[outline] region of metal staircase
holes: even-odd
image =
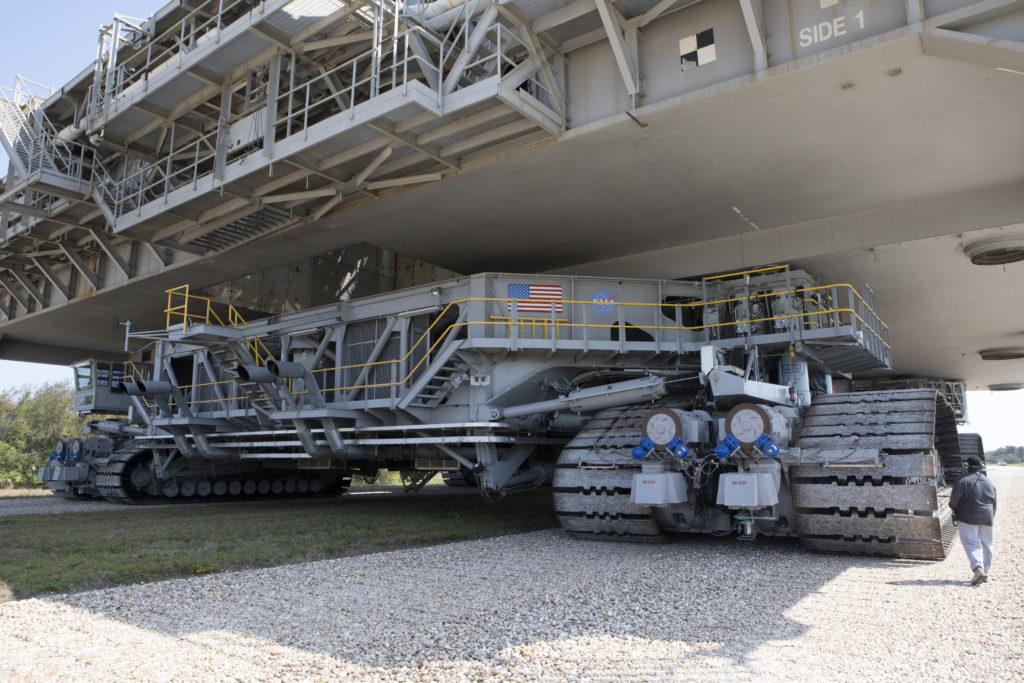
[[[417,407],[433,408],[443,404],[457,387],[466,379],[469,366],[454,354],[441,364],[426,383],[421,386],[409,405]]]
[[[26,179],[33,174],[40,173],[39,180],[82,195],[89,194],[92,175],[93,150],[88,146],[62,139],[42,108],[45,97],[33,94],[32,88],[44,88],[17,75],[14,89],[0,87],[0,140],[22,179]]]
[[[30,127],[22,109],[15,101],[4,96],[0,100],[0,141],[21,177],[27,176],[30,163],[30,150],[33,140]],[[0,95],[6,95],[6,89],[0,87]]]
[[[197,237],[192,237],[187,233],[182,236],[183,243],[190,243],[211,250],[225,249],[255,238],[287,225],[294,219],[292,212],[270,207],[264,207],[258,211],[232,221],[223,226],[212,229],[210,225],[197,226]],[[219,225],[215,221],[212,226]]]

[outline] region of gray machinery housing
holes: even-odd
[[[925,558],[944,558],[951,536],[945,485],[963,471],[956,415],[942,392],[931,387],[833,394],[832,378],[892,367],[888,331],[867,300],[849,284],[821,284],[807,273],[782,266],[686,281],[484,273],[246,323],[231,306],[226,311],[183,287],[169,292],[166,329],[128,334],[150,345],[118,371],[115,396],[128,402],[127,419],[91,422],[92,437],[61,443],[38,477],[58,492],[128,502],[153,499],[343,493],[354,476],[373,476],[382,469],[401,470],[409,488],[418,488],[439,471],[458,472],[490,499],[552,483],[558,520],[570,534],[587,538],[656,541],[673,532],[797,536],[807,547]],[[83,383],[96,397],[78,404],[108,409],[109,386]]]

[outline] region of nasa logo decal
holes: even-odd
[[[612,313],[615,308],[614,301],[618,295],[604,289],[599,289],[592,295],[593,308],[595,312],[602,315],[606,315]]]

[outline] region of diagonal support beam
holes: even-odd
[[[767,52],[762,22],[763,6],[762,0],[739,0],[744,19],[754,55],[754,68],[756,72],[764,72],[767,68]]]
[[[3,313],[9,320],[11,317],[11,309],[6,305],[0,302],[0,313]]]
[[[74,268],[78,270],[89,282],[96,290],[100,289],[98,276],[91,270],[79,254],[70,248],[65,243],[61,242],[57,245],[67,257]]]
[[[126,277],[130,278],[131,276],[129,265],[117,250],[111,240],[100,230],[96,228],[89,227],[85,228],[90,232],[97,243],[115,265],[123,272]]]
[[[169,258],[165,248],[155,245],[147,240],[140,243],[142,243],[164,267],[169,264]]]
[[[481,16],[476,26],[471,33],[463,50],[458,56],[442,86],[443,94],[449,94],[454,90],[475,53],[479,48],[495,20],[498,12],[496,5],[492,4]]]
[[[621,27],[622,19],[617,10],[611,6],[609,0],[596,0],[596,5],[612,50],[614,58],[622,76],[627,93],[631,98],[635,98],[639,91],[639,79],[636,67],[628,57],[625,39]]]
[[[630,19],[629,22],[634,22],[638,28],[642,28],[649,24],[670,10],[678,10],[695,4],[702,0],[689,0],[685,2],[681,0],[662,0],[653,7],[640,16]]]
[[[50,283],[55,288],[66,298],[70,299],[70,289],[69,284],[62,281],[45,261],[39,258],[32,258],[32,262],[35,266]]]
[[[537,59],[533,56],[518,65],[502,77],[501,84],[511,90],[514,90],[524,83],[536,70],[539,66]]]
[[[366,125],[397,142],[398,142],[419,152],[455,170],[458,170],[458,166],[443,156],[440,149],[434,145],[423,145],[418,143],[417,140],[410,135],[396,133],[392,124],[382,120],[377,120]]]
[[[11,272],[26,291],[41,307],[45,307],[45,303],[43,295],[23,270],[12,268]]]
[[[437,90],[439,86],[440,70],[433,65],[430,54],[425,45],[419,32],[409,32],[408,37],[411,50],[418,62],[429,87],[433,90]]]
[[[559,114],[565,116],[565,100],[563,92],[554,75],[546,53],[539,39],[530,26],[529,18],[512,5],[506,5],[501,8],[501,13],[517,27],[520,37],[532,55],[539,64],[538,73],[541,83],[548,92],[553,107]]]
[[[361,186],[374,171],[390,157],[393,151],[393,147],[389,145],[376,156],[358,175],[353,178],[351,184],[356,187]]]
[[[324,216],[329,211],[339,204],[343,200],[344,196],[342,191],[340,188],[336,190],[335,196],[320,205],[312,215],[312,220],[318,220]]]
[[[12,300],[18,303],[24,310],[28,311],[29,306],[28,301],[17,289],[14,283],[10,281],[7,277],[0,276],[0,283],[8,292]]]

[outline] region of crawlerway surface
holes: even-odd
[[[992,580],[980,587],[967,586],[968,564],[959,543],[942,563],[809,553],[793,542],[767,539],[747,544],[731,538],[690,537],[666,547],[575,541],[550,531],[266,569],[241,571],[0,604],[0,679],[239,680],[357,679],[362,680],[823,680],[1024,680],[1024,532],[1024,468],[992,468],[1000,499]]]

